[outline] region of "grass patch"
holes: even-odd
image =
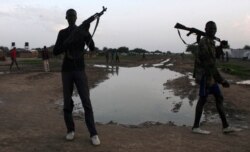
[[[18,63],[25,64],[33,65],[37,65],[42,63],[42,60],[40,59],[21,59],[23,60],[19,60]]]
[[[249,64],[247,64],[243,62],[237,61],[239,62],[234,61],[232,62],[226,63],[222,63],[218,66],[222,69],[223,72],[238,76],[239,77],[243,79],[250,79],[250,69]]]

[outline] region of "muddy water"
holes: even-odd
[[[96,87],[90,91],[91,99],[94,111],[95,121],[105,123],[112,121],[122,124],[126,124],[137,125],[146,122],[155,122],[166,123],[171,122],[177,125],[190,125],[193,123],[194,109],[193,105],[196,105],[196,103],[191,104],[187,98],[181,98],[177,96],[170,90],[165,90],[163,84],[167,81],[182,76],[182,74],[166,69],[161,69],[153,67],[143,68],[142,66],[130,68],[120,67],[111,67],[99,66],[111,71],[109,79],[101,83]],[[75,113],[79,112],[83,113],[79,97],[76,95],[73,99],[75,102]]]

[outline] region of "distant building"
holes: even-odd
[[[38,58],[39,54],[40,53],[36,50],[31,50],[32,56],[34,58]]]
[[[6,59],[4,53],[4,52],[1,48],[0,51],[0,61],[5,61]]]
[[[248,49],[223,49],[224,53],[227,52],[228,52],[230,58],[233,58],[246,59],[250,60],[250,50]]]
[[[18,53],[20,58],[33,58],[33,53],[30,51],[19,51]]]

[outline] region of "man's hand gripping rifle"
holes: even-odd
[[[101,11],[102,12],[96,13],[84,21],[83,21],[81,25],[72,32],[69,37],[65,40],[64,45],[66,45],[66,46],[71,44],[76,43],[82,38],[79,38],[87,34],[88,29],[89,31],[90,23],[91,23],[96,19],[97,19],[97,23],[96,25],[93,33],[92,36],[92,38],[94,34],[98,25],[100,16],[102,16],[103,15],[106,10],[107,12],[107,7],[106,9],[103,5],[103,10]]]
[[[179,29],[188,31],[190,32],[186,35],[189,36],[192,34],[196,34],[197,36],[197,43],[199,43],[201,36],[206,36],[206,33],[202,31],[195,28],[190,28],[183,25],[179,23],[176,23],[175,27],[174,28],[178,29],[178,33],[182,41],[186,44],[186,43],[182,38],[180,34]],[[221,40],[219,38],[215,37],[213,37],[213,39],[219,42],[221,42]]]

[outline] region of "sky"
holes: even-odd
[[[173,26],[178,22],[188,27],[194,27],[203,31],[206,22],[211,20],[216,22],[217,26],[217,37],[227,40],[232,48],[242,48],[246,45],[250,45],[250,0],[0,0],[0,46],[4,46],[11,47],[11,42],[15,42],[17,47],[23,48],[25,42],[29,42],[30,48],[34,48],[54,45],[57,38],[58,33],[60,29],[66,28],[68,24],[65,18],[66,11],[70,8],[74,8],[77,12],[77,25],[95,13],[101,11],[103,6],[108,7],[107,12],[101,17],[99,25],[93,38],[97,48],[102,49],[103,47],[114,48],[125,46],[130,49],[141,48],[151,51],[159,50],[164,52],[168,51],[175,52],[181,52],[185,51],[186,47],[179,38],[177,31]],[[193,43],[196,37],[192,35],[188,37],[185,36],[187,32],[182,31],[183,38],[189,43]],[[92,32],[96,22],[92,22],[90,32]]]

